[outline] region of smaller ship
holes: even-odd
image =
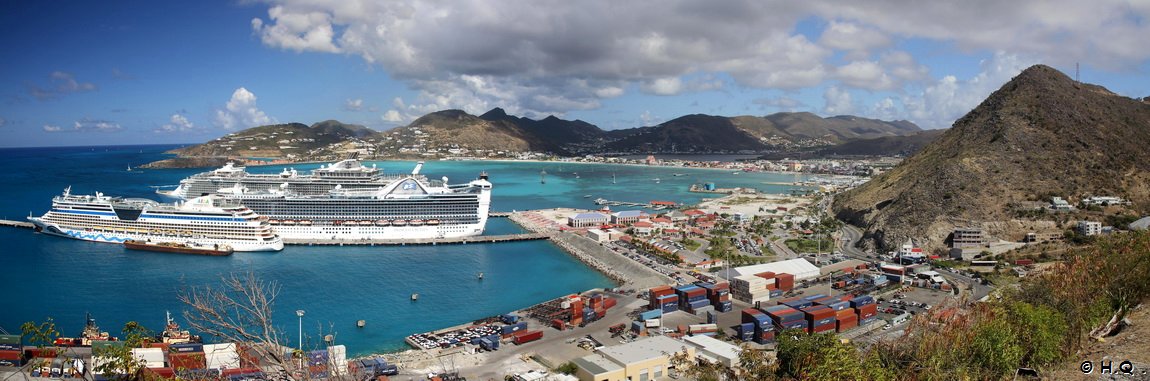
[[[124,242],[124,247],[128,249],[175,253],[215,256],[227,256],[232,254],[234,250],[232,247],[224,244],[201,244],[193,242],[158,242],[134,240],[128,240]]]
[[[655,178],[652,180],[656,183],[660,183],[661,180],[659,178]]]
[[[94,341],[117,341],[117,338],[113,337],[107,332],[102,332],[96,324],[90,313],[86,313],[86,324],[80,336],[76,338],[64,337],[59,337],[54,340],[55,346],[62,346],[71,347],[75,346],[90,347]]]
[[[673,176],[678,177],[684,176],[687,174],[681,173],[674,173]]]
[[[170,344],[201,343],[202,341],[201,337],[197,335],[193,335],[187,330],[181,330],[180,327],[171,316],[170,312],[166,311],[166,322],[165,330],[161,334],[157,336],[160,342]]]

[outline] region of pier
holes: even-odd
[[[511,212],[489,212],[488,217],[491,218],[498,218],[503,217],[503,218],[511,216]]]
[[[0,226],[4,226],[22,228],[28,228],[30,229],[35,227],[31,222],[20,221],[4,220],[0,220]]]
[[[645,208],[657,210],[672,209],[679,207],[680,206],[669,202],[654,201],[647,203],[609,200],[601,198],[599,198],[592,201],[597,205],[620,206],[627,206]]]
[[[519,234],[484,236],[477,236],[449,238],[415,239],[379,239],[345,240],[318,239],[314,240],[304,239],[284,239],[284,244],[295,245],[320,245],[333,246],[356,245],[366,246],[381,245],[428,245],[482,243],[493,243],[538,240],[550,239],[552,235],[545,233],[529,233],[525,234]]]

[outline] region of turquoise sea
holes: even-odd
[[[289,247],[278,253],[237,253],[229,257],[215,258],[128,251],[117,245],[80,241],[35,234],[29,229],[0,227],[0,290],[0,328],[16,333],[23,322],[53,318],[64,335],[78,334],[89,311],[104,330],[115,332],[132,319],[154,329],[162,328],[166,309],[178,316],[183,307],[176,297],[183,289],[216,284],[221,275],[251,270],[283,287],[275,303],[276,323],[295,341],[298,321],[294,310],[304,309],[303,327],[305,340],[317,345],[321,334],[334,330],[336,343],[347,345],[351,355],[404,349],[403,336],[503,313],[570,293],[598,287],[613,287],[611,282],[546,241],[475,245],[375,247]],[[660,200],[694,203],[709,195],[686,192],[691,183],[713,181],[721,187],[749,186],[771,193],[785,192],[792,187],[766,184],[795,181],[792,175],[745,173],[713,170],[548,162],[430,161],[421,172],[433,178],[448,176],[452,183],[468,180],[487,170],[494,185],[492,210],[503,211],[560,207],[594,208],[593,198],[641,202]],[[0,201],[0,219],[17,220],[46,212],[53,198],[69,185],[77,195],[99,191],[109,195],[156,198],[152,186],[173,185],[185,177],[208,169],[126,170],[165,157],[170,145],[0,149]],[[507,219],[495,218],[489,222],[486,234],[505,234],[523,231]],[[414,162],[382,161],[374,163],[388,172],[411,172]],[[278,173],[284,166],[250,167],[249,171]],[[297,170],[315,169],[319,164],[292,165]],[[412,292],[421,294],[417,302],[408,300]],[[359,319],[367,320],[364,328],[354,327]],[[547,171],[545,185],[540,180],[542,170]]]

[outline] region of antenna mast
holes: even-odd
[[[1080,66],[1078,62],[1076,62],[1075,75],[1075,80],[1076,82],[1080,82]]]

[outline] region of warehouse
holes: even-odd
[[[820,275],[820,269],[803,258],[794,259],[734,268],[729,277],[723,272],[718,273],[728,279],[740,276],[747,275],[753,275],[766,272],[793,274],[796,281],[800,281],[815,278]]]
[[[600,349],[594,354],[578,358],[573,361],[578,368],[576,375],[581,381],[591,381],[660,380],[667,379],[668,370],[671,366],[671,357],[676,354],[685,352],[688,358],[694,360],[695,348],[680,341],[664,336],[655,336],[629,343]]]
[[[696,348],[697,357],[719,364],[729,368],[737,367],[739,362],[740,347],[734,345],[705,335],[697,335],[684,337],[684,341]]]

